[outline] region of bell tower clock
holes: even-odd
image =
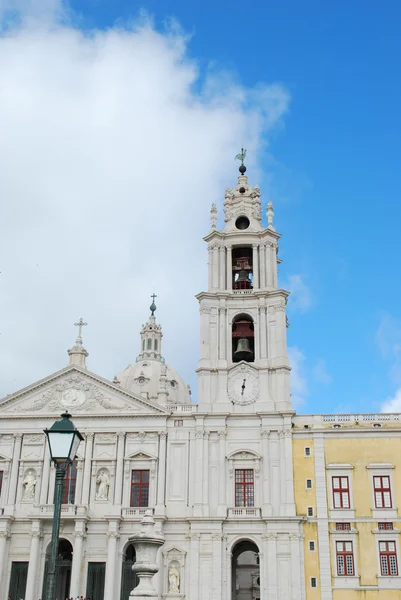
[[[200,332],[201,344],[198,368],[198,397],[199,409],[211,412],[283,412],[292,410],[290,399],[289,380],[290,369],[288,360],[286,340],[286,304],[288,293],[278,287],[277,265],[280,261],[277,257],[279,235],[273,225],[273,206],[271,202],[267,203],[267,228],[262,225],[260,188],[249,186],[244,161],[246,150],[236,157],[241,160],[240,173],[237,184],[233,189],[226,189],[224,204],[224,229],[217,229],[217,208],[213,203],[211,211],[211,231],[204,239],[208,245],[208,290],[197,295],[200,305]]]

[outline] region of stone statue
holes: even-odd
[[[178,570],[173,564],[169,569],[168,574],[168,578],[169,586],[168,591],[171,592],[179,592],[180,580],[180,576]]]
[[[99,475],[96,481],[99,487],[96,496],[96,500],[108,500],[110,482],[109,478],[107,474],[104,470],[102,470]]]
[[[218,214],[217,213],[217,208],[215,203],[213,203],[211,209],[210,213],[211,227],[212,230],[215,230],[216,228]]]
[[[23,486],[25,487],[25,491],[22,500],[33,500],[35,495],[35,490],[36,484],[37,482],[32,470],[29,470],[23,482]]]

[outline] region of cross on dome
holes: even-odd
[[[82,367],[86,367],[86,358],[88,354],[87,350],[83,347],[82,334],[82,327],[87,326],[82,317],[81,317],[78,322],[74,323],[74,326],[78,327],[78,333],[75,344],[72,348],[68,350],[68,354],[70,357],[69,365],[74,364]]]

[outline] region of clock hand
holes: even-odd
[[[246,381],[246,379],[244,379],[243,382],[242,387],[241,385],[242,390],[241,395],[245,394],[244,393]]]

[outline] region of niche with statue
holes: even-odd
[[[181,599],[185,597],[184,590],[184,577],[185,553],[179,549],[174,547],[167,551],[164,555],[164,563],[165,593],[162,595],[170,600]]]

